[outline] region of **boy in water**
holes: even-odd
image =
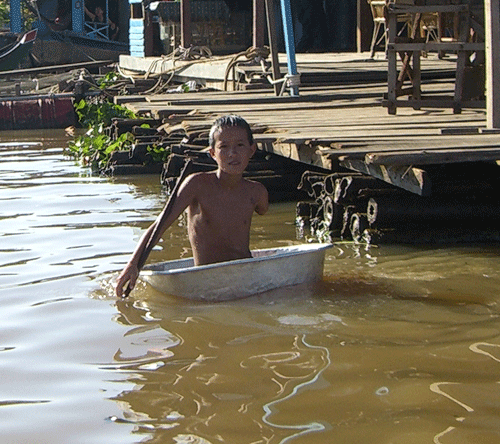
[[[172,208],[161,229],[162,233],[175,222],[182,212],[187,209],[188,223],[188,236],[192,248],[195,265],[202,265],[251,257],[249,246],[251,221],[254,211],[263,216],[268,210],[268,194],[266,188],[260,183],[243,178],[243,173],[256,149],[251,130],[247,122],[239,116],[229,115],[217,119],[211,129],[209,138],[210,146],[209,153],[219,166],[215,172],[196,173],[189,176],[181,186],[173,202]],[[142,252],[146,246],[154,228],[153,223],[141,238],[130,260],[116,281],[116,295],[122,298],[124,285],[129,281],[131,289],[135,285],[139,271],[137,265]]]

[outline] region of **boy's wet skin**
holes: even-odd
[[[181,186],[173,203],[172,208],[161,227],[162,233],[174,223],[183,211],[187,209],[188,221],[188,234],[193,253],[195,264],[199,265],[251,257],[249,246],[251,218],[254,212],[265,214],[268,208],[268,193],[263,185],[243,178],[243,173],[256,149],[248,124],[243,119],[233,116],[227,116],[216,121],[211,132],[210,154],[219,166],[215,172],[191,174]],[[129,280],[132,287],[135,283],[139,272],[137,264],[142,251],[144,250],[154,228],[154,223],[142,237],[131,258],[117,280],[116,293],[120,298],[123,294],[123,287]]]

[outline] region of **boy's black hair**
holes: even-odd
[[[219,118],[215,121],[211,128],[209,135],[209,144],[211,148],[214,148],[215,142],[215,134],[219,132],[222,128],[229,127],[235,127],[242,128],[246,132],[249,143],[253,145],[254,141],[252,131],[249,125],[246,120],[241,117],[237,115],[227,115]]]

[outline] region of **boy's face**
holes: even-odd
[[[223,127],[219,132],[214,134],[214,147],[209,149],[212,157],[217,163],[220,170],[228,174],[238,175],[243,174],[250,160],[256,149],[256,145],[249,142],[246,131],[242,128],[238,127]]]

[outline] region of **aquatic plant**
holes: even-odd
[[[77,137],[74,141],[70,142],[68,147],[70,154],[79,159],[83,165],[91,167],[95,171],[101,171],[106,167],[113,152],[126,150],[130,149],[134,139],[132,133],[125,133],[121,135],[114,141],[105,133],[96,134],[95,127],[89,130],[82,136]]]
[[[97,126],[108,127],[111,125],[114,118],[126,118],[133,119],[137,118],[133,112],[126,108],[120,105],[112,103],[105,98],[99,99],[100,98],[94,100],[82,99],[75,104],[75,111],[78,117],[79,122],[82,126],[91,128]]]
[[[129,150],[134,140],[134,136],[130,133],[124,133],[114,140],[112,138],[107,130],[111,125],[114,118],[136,118],[135,114],[131,111],[122,106],[114,104],[105,99],[99,100],[85,100],[83,99],[75,104],[75,109],[80,125],[88,129],[84,135],[79,136],[68,144],[69,154],[79,159],[83,165],[92,167],[93,170],[103,170],[107,165],[111,155],[114,151],[120,151]]]
[[[75,104],[75,109],[80,125],[88,130],[85,134],[77,137],[68,144],[69,154],[80,160],[83,165],[91,167],[93,171],[101,172],[107,168],[114,152],[119,151],[130,151],[136,139],[132,133],[126,132],[113,139],[110,129],[114,119],[137,119],[136,115],[128,109],[122,106],[109,102],[106,98],[102,98],[84,99]],[[169,154],[170,150],[152,143],[147,149],[149,155],[148,159],[151,163],[164,162]],[[139,125],[143,128],[149,128],[148,124]],[[112,81],[111,77],[106,81]]]

